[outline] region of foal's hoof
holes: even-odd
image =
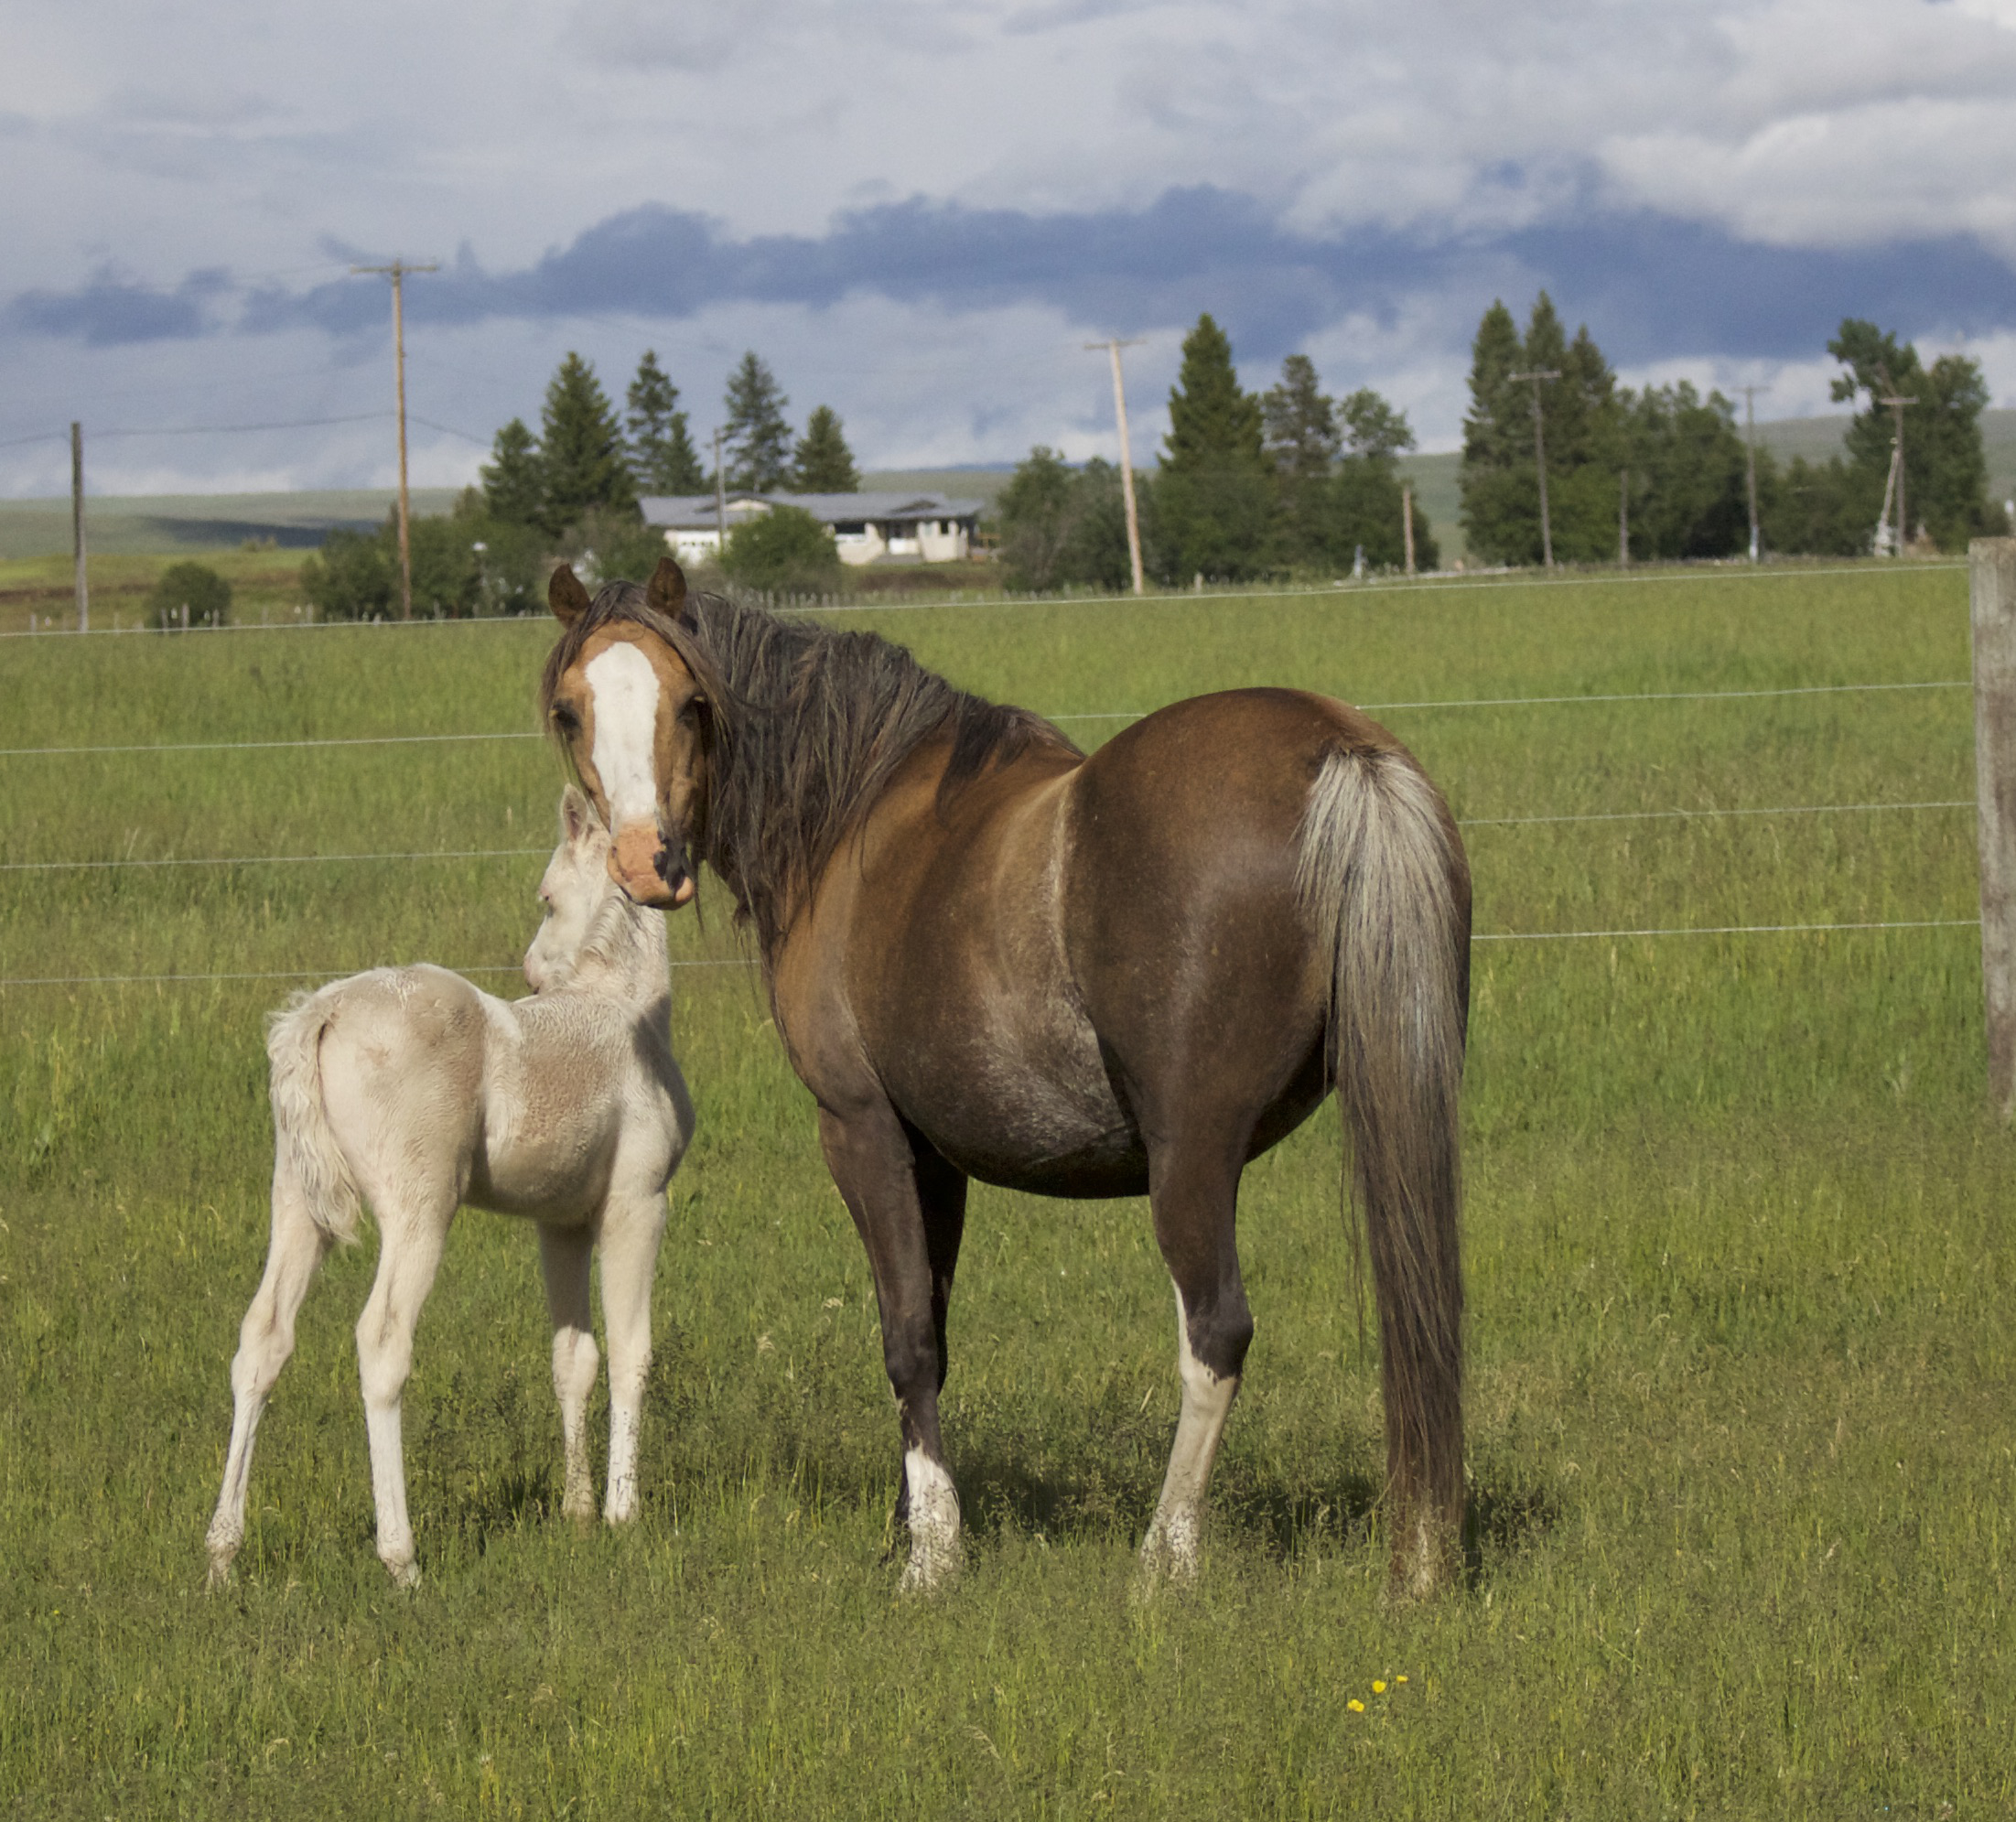
[[[1135,1580],[1136,1598],[1147,1601],[1166,1588],[1185,1588],[1196,1582],[1202,1563],[1198,1528],[1194,1519],[1183,1515],[1167,1522],[1158,1514],[1142,1543]]]
[[[205,1583],[206,1592],[215,1592],[229,1587],[232,1558],[230,1552],[211,1554]]]
[[[401,1590],[409,1591],[417,1588],[421,1580],[421,1572],[416,1562],[410,1559],[402,1563],[386,1562],[385,1567],[394,1585]]]

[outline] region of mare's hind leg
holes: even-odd
[[[542,1224],[539,1229],[540,1253],[545,1292],[553,1326],[553,1380],[562,1420],[565,1468],[563,1514],[575,1520],[589,1520],[595,1512],[585,1428],[587,1408],[597,1377],[600,1360],[591,1327],[590,1277],[593,1234],[588,1227],[557,1227]]]
[[[420,1579],[407,1510],[403,1463],[402,1396],[411,1368],[413,1339],[420,1312],[437,1273],[457,1200],[451,1185],[445,1202],[404,1205],[373,1196],[381,1232],[381,1253],[377,1276],[356,1329],[361,1387],[365,1407],[377,1524],[377,1552],[399,1587],[413,1588]]]
[[[1157,1238],[1176,1289],[1182,1404],[1161,1494],[1142,1547],[1141,1569],[1149,1581],[1165,1573],[1178,1580],[1191,1579],[1198,1569],[1208,1483],[1217,1449],[1235,1395],[1254,1326],[1243,1288],[1235,1249],[1235,1205],[1244,1146],[1213,1148],[1180,1141],[1150,1149],[1150,1195]]]
[[[601,1296],[608,1342],[610,1391],[610,1442],[604,1517],[609,1524],[627,1523],[636,1515],[638,1494],[637,1463],[642,1400],[651,1360],[651,1294],[656,1259],[667,1213],[665,1195],[661,1189],[623,1198],[613,1197],[604,1215],[599,1239],[602,1262]]]
[[[821,1142],[831,1171],[863,1241],[875,1281],[887,1371],[898,1402],[903,1450],[903,1489],[899,1512],[907,1519],[911,1548],[900,1582],[906,1591],[929,1591],[956,1573],[960,1559],[960,1515],[955,1489],[943,1462],[937,1398],[945,1371],[942,1337],[963,1221],[965,1179],[932,1153],[922,1161],[888,1102],[864,1094],[845,1115],[823,1106],[820,1118]]]
[[[329,1240],[313,1220],[298,1184],[282,1170],[276,1171],[273,1188],[271,1240],[263,1278],[242,1323],[240,1345],[232,1364],[233,1421],[220,1498],[205,1540],[210,1558],[210,1585],[223,1584],[243,1536],[246,1497],[256,1428],[275,1383],[294,1347],[296,1318]]]

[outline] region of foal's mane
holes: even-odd
[[[767,963],[787,923],[847,832],[880,794],[897,768],[925,742],[949,739],[952,751],[937,793],[941,809],[973,778],[1038,746],[1073,755],[1081,750],[1051,724],[1028,710],[988,703],[922,666],[906,650],[869,631],[844,631],[780,616],[715,594],[689,594],[676,620],[652,606],[641,585],[618,581],[604,588],[563,634],[547,661],[541,685],[541,713],[549,713],[558,682],[593,632],[618,621],[637,624],[669,644],[694,674],[706,701],[712,735],[705,814],[695,830],[699,855],[729,886]]]

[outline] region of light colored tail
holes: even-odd
[[[321,1039],[338,1005],[327,989],[296,995],[270,1018],[267,1046],[271,1065],[271,1101],[275,1130],[276,1172],[289,1174],[297,1186],[312,1221],[329,1240],[350,1244],[357,1240],[361,1216],[361,1195],[328,1119],[323,1099],[319,1058]]]
[[[1332,959],[1327,1058],[1353,1141],[1354,1187],[1365,1221],[1380,1328],[1387,1450],[1387,1505],[1396,1583],[1412,1592],[1427,1592],[1454,1569],[1463,1512],[1459,1108],[1467,1018],[1471,887],[1459,836],[1438,791],[1406,754],[1364,749],[1331,751],[1312,786],[1301,829],[1297,885],[1324,954]]]

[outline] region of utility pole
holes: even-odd
[[[1410,481],[1403,481],[1402,491],[1404,558],[1405,574],[1412,577],[1416,573],[1416,549],[1412,514],[1412,489]]]
[[[1137,597],[1145,594],[1145,586],[1120,351],[1123,347],[1139,345],[1137,340],[1109,340],[1083,345],[1089,350],[1104,348],[1110,354],[1121,460],[1120,465],[1133,592]]]
[[[352,265],[352,275],[372,274],[385,275],[391,278],[395,359],[395,385],[398,449],[398,537],[401,576],[402,620],[412,620],[410,518],[403,329],[403,277],[408,274],[437,272],[437,264],[410,264],[396,257],[388,266]]]
[[[1893,418],[1893,452],[1889,480],[1886,484],[1884,516],[1889,518],[1892,491],[1895,502],[1892,545],[1893,554],[1903,556],[1908,537],[1908,520],[1905,499],[1905,469],[1903,450],[1903,408],[1918,403],[1917,398],[1885,395],[1875,401],[1891,408]]]
[[[1550,570],[1554,566],[1544,449],[1540,383],[1561,378],[1559,370],[1532,370],[1506,375],[1509,382],[1530,382],[1532,386],[1532,412],[1534,425],[1544,566]]]
[[[1627,568],[1630,561],[1628,511],[1629,468],[1620,469],[1619,538],[1619,563],[1621,568]]]
[[[81,423],[73,420],[70,426],[74,573],[74,583],[78,631],[89,631],[89,607],[83,502],[82,442]]]
[[[1770,388],[1745,384],[1746,415],[1746,454],[1749,524],[1749,560],[1753,564],[1760,562],[1761,551],[1759,516],[1757,496],[1753,405],[1755,394]]]
[[[722,446],[723,429],[717,426],[713,433],[713,444],[715,458],[715,493],[716,497],[717,540],[717,561],[726,556],[726,518]]]

